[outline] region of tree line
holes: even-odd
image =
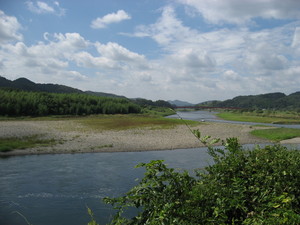
[[[0,89],[0,115],[5,116],[37,116],[60,115],[79,115],[102,114],[120,114],[137,113],[141,112],[141,107],[127,99],[120,98],[100,97],[76,93],[66,94],[39,92],[33,92],[2,88],[4,89]]]

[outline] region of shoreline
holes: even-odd
[[[103,152],[107,153],[116,152],[130,152],[153,151],[158,151],[180,149],[185,149],[205,147],[191,132],[186,125],[178,125],[173,128],[165,129],[155,129],[150,127],[146,128],[139,128],[124,130],[106,130],[96,131],[82,125],[74,120],[59,120],[57,121],[0,121],[0,138],[9,137],[23,137],[33,135],[41,135],[46,139],[53,139],[57,141],[55,145],[44,147],[39,147],[15,150],[7,152],[0,152],[1,157],[9,156],[47,154],[66,154],[89,153],[96,153]],[[254,129],[265,129],[262,127],[254,127],[247,125],[211,122],[209,123],[205,122],[191,128],[192,130],[199,129],[202,136],[209,135],[212,137],[219,138],[223,140],[230,137],[238,137],[241,144],[262,144],[271,143],[273,142],[253,136],[249,132]],[[293,140],[286,140],[281,143],[296,144],[300,144],[300,137]]]

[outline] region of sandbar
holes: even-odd
[[[206,122],[189,128],[185,125],[178,125],[173,128],[167,129],[156,129],[149,127],[121,130],[93,130],[73,120],[60,120],[56,121],[0,121],[0,138],[7,137],[22,137],[34,135],[42,135],[41,137],[48,139],[53,139],[57,140],[55,145],[44,147],[37,147],[26,149],[19,149],[7,152],[0,153],[3,156],[18,155],[41,154],[76,153],[97,152],[111,152],[134,151],[147,151],[162,150],[183,149],[203,147],[204,146],[193,134],[190,129],[199,129],[202,136],[209,135],[215,138],[219,138],[223,140],[230,137],[237,137],[241,144],[255,144],[268,143],[269,141],[251,135],[250,131],[254,129],[265,129],[261,127],[254,127],[247,125],[223,123],[210,123]],[[300,143],[300,138],[288,140],[288,143]]]

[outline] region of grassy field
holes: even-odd
[[[250,133],[258,137],[264,138],[273,141],[280,141],[297,137],[300,137],[300,129],[284,128],[272,128],[270,129],[254,130]]]
[[[222,112],[217,114],[217,116],[225,120],[239,121],[248,122],[270,123],[277,124],[300,124],[300,118],[299,116],[283,114],[265,115],[257,115],[249,113],[226,112]]]
[[[154,116],[144,115],[137,115],[130,114],[126,115],[105,115],[86,117],[76,120],[83,125],[93,129],[100,130],[121,130],[137,128],[143,128],[148,127],[152,129],[164,129],[173,128],[174,126],[184,124],[181,120],[177,119],[173,119]],[[189,125],[193,126],[199,124],[199,122],[193,121],[185,121]]]
[[[49,121],[49,123],[54,123],[57,121],[63,121],[68,123],[64,123],[63,127],[57,128],[66,132],[73,131],[74,130],[85,133],[85,131],[92,131],[98,132],[110,130],[120,130],[144,128],[149,129],[170,129],[175,127],[178,125],[182,125],[187,124],[192,127],[198,125],[200,122],[184,120],[165,118],[160,115],[155,115],[148,113],[150,114],[131,114],[103,115],[81,116],[73,116],[53,117],[21,118],[16,118],[15,121],[37,121],[35,122],[44,121]],[[46,139],[41,135],[35,135],[33,136],[28,136],[20,138],[16,137],[8,138],[0,138],[0,152],[5,152],[10,151],[16,149],[23,149],[36,147],[43,146],[50,146],[60,142],[60,140],[50,140]],[[98,148],[108,147],[112,147],[112,145],[108,145],[98,146]],[[13,118],[9,118],[9,120],[13,120]]]
[[[137,128],[143,128],[147,127],[153,129],[165,129],[172,128],[178,125],[184,124],[183,120],[166,118],[164,117],[176,113],[175,111],[169,108],[161,107],[149,107],[151,106],[144,108],[142,114],[104,114],[84,116],[72,116],[64,115],[41,117],[0,117],[0,121],[13,120],[45,121],[62,120],[66,120],[75,121],[88,128],[99,130],[123,130]],[[193,121],[184,121],[189,125],[193,126],[199,124],[199,122]]]
[[[247,112],[243,113],[235,112],[222,112],[217,114],[217,116],[225,120],[237,121],[250,122],[267,123],[274,124],[300,124],[300,118],[298,115],[287,113],[279,112],[275,112],[271,114],[259,114]],[[255,136],[267,139],[273,141],[280,141],[297,137],[300,137],[300,129],[280,128],[272,128],[268,129],[261,129],[252,131],[251,134]]]
[[[142,109],[142,113],[145,115],[159,116],[163,117],[167,116],[172,115],[175,113],[177,113],[172,109],[171,108],[159,107],[150,106]]]
[[[35,135],[33,136],[29,136],[20,138],[16,137],[6,138],[0,138],[0,152],[5,152],[10,151],[16,149],[23,149],[35,147],[40,146],[50,146],[56,143],[57,142],[53,139],[42,139],[41,136]]]

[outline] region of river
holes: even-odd
[[[135,169],[134,166],[141,162],[149,162],[150,160],[163,159],[171,167],[189,170],[192,174],[194,168],[202,168],[212,163],[211,157],[207,153],[205,148],[200,148],[196,149],[184,149],[161,151],[137,152],[105,153],[67,154],[17,156],[5,158],[0,158],[0,225],[28,225],[27,220],[30,224],[37,225],[77,225],[87,224],[89,217],[87,213],[87,206],[94,211],[97,222],[104,224],[108,222],[113,212],[110,206],[103,204],[101,199],[108,196],[113,197],[121,196],[137,183],[136,178],[141,178],[144,172],[143,168]],[[180,113],[181,117],[186,119],[205,120],[216,120],[214,113],[203,111],[202,112]]]
[[[264,125],[276,127],[293,128],[300,129],[300,124],[279,124],[261,123],[251,122],[231,121],[221,119],[216,116],[217,112],[203,111],[194,111],[186,112],[180,111],[175,114],[167,117],[170,118],[179,118],[198,121],[216,122],[225,123],[239,124],[254,125]]]
[[[202,168],[208,165],[211,160],[207,153],[205,148],[158,151],[144,152],[100,153],[70,154],[42,155],[18,156],[0,159],[0,224],[7,225],[19,225],[26,224],[25,220],[16,211],[24,215],[31,224],[36,225],[46,225],[87,224],[89,217],[87,214],[86,206],[90,207],[94,212],[99,223],[105,224],[113,212],[110,207],[102,203],[101,199],[108,196],[115,197],[122,195],[137,183],[134,179],[142,177],[144,170],[134,168],[138,163],[158,159],[164,159],[169,166],[173,167],[186,169],[191,171],[195,168]]]

